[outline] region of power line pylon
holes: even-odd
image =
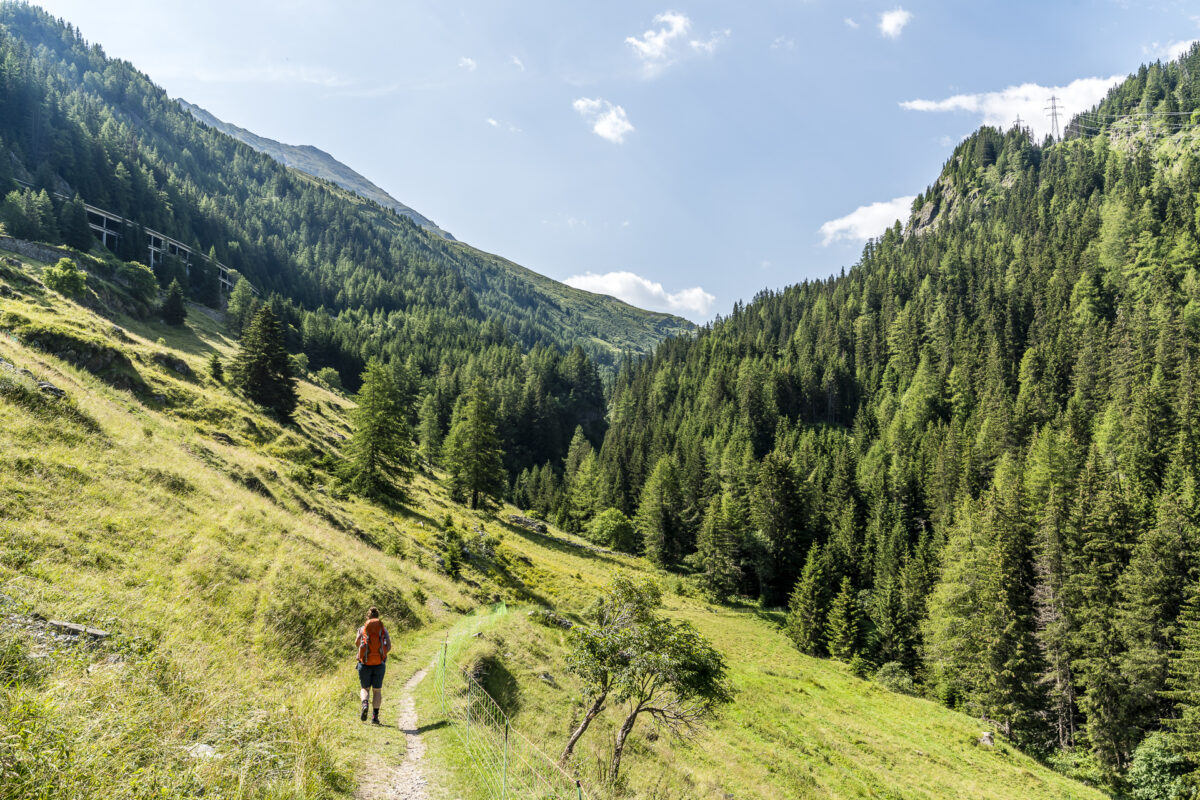
[[[1058,118],[1060,108],[1057,104],[1060,99],[1052,95],[1050,99],[1050,105],[1043,109],[1050,114],[1052,125],[1052,132],[1053,138],[1057,141],[1061,138],[1060,134]]]

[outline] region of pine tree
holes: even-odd
[[[73,199],[64,203],[60,215],[60,227],[63,240],[69,246],[87,253],[96,244],[96,240],[89,225],[86,209],[77,193]]]
[[[858,651],[859,619],[857,598],[849,577],[843,577],[839,590],[830,607],[825,628],[825,636],[829,653],[833,658],[848,662]]]
[[[224,369],[221,361],[217,353],[213,351],[210,355],[208,363],[209,372],[210,376],[215,382],[219,384],[224,382]]]
[[[461,500],[466,500],[470,508],[478,508],[502,497],[505,485],[505,475],[500,438],[497,431],[496,412],[483,378],[479,378],[456,404],[450,430],[444,443],[443,455],[445,468],[449,474],[449,484],[452,495]]]
[[[231,369],[232,384],[253,402],[271,410],[282,419],[290,420],[298,401],[295,383],[288,354],[283,343],[283,332],[278,320],[269,305],[262,305],[243,335]]]
[[[421,404],[418,417],[418,434],[420,442],[420,452],[425,461],[432,466],[438,463],[441,455],[442,443],[442,436],[440,414],[436,396],[432,393],[428,393],[424,398]]]
[[[182,288],[177,280],[173,280],[168,288],[160,310],[163,321],[172,326],[180,326],[184,324],[187,312]]]
[[[731,503],[723,496],[717,496],[710,501],[697,535],[697,550],[693,557],[699,572],[699,580],[707,595],[720,602],[724,602],[736,591],[740,578],[738,543],[740,536],[740,521],[732,514]]]
[[[1200,583],[1193,583],[1189,590],[1189,596],[1178,617],[1179,625],[1177,647],[1169,654],[1167,687],[1163,696],[1173,704],[1173,714],[1165,723],[1168,740],[1173,750],[1184,758],[1190,771],[1187,777],[1193,790],[1200,789]]]
[[[679,483],[677,467],[673,456],[663,456],[658,461],[643,488],[634,521],[642,539],[644,553],[651,562],[660,566],[674,566],[680,557],[684,532],[681,515],[683,503]]]
[[[826,611],[828,604],[827,589],[829,577],[826,570],[825,552],[818,543],[808,551],[804,568],[790,598],[785,631],[802,653],[814,656],[821,655],[825,650],[825,637]]]
[[[239,276],[236,281],[227,301],[226,312],[227,323],[235,335],[240,335],[253,318],[259,307],[260,303],[251,285],[246,279]]]
[[[362,385],[355,397],[356,406],[350,413],[354,431],[348,447],[348,470],[352,489],[367,497],[403,496],[403,483],[411,479],[411,466],[414,454],[411,431],[408,421],[409,407],[392,371],[376,359],[371,359],[362,376]]]

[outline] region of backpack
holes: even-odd
[[[358,639],[358,661],[365,665],[372,666],[380,664],[386,660],[390,647],[390,640],[386,630],[379,619],[370,619],[359,632]]]

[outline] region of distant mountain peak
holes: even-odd
[[[448,240],[455,240],[455,237],[415,210],[399,201],[365,177],[324,151],[311,145],[291,145],[267,138],[220,119],[206,110],[179,97],[176,101],[198,120],[238,140],[284,165],[320,179],[327,180],[342,188],[361,196],[412,220],[417,225]]]

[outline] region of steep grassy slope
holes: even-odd
[[[410,219],[423,228],[445,238],[454,239],[452,235],[438,227],[435,223],[393,197],[368,179],[323,151],[310,145],[291,145],[260,136],[250,131],[222,120],[201,107],[179,98],[179,104],[200,121],[241,142],[287,166],[328,181]]]
[[[347,399],[303,382],[297,425],[283,429],[206,376],[205,362],[212,351],[228,358],[233,346],[219,322],[193,305],[187,327],[176,329],[106,311],[121,292],[91,274],[92,293],[80,305],[52,294],[39,285],[40,263],[2,268],[0,298],[0,356],[17,371],[0,364],[0,582],[6,631],[0,639],[0,766],[5,776],[0,797],[342,797],[351,794],[364,752],[398,759],[403,746],[394,729],[365,729],[357,722],[349,643],[366,604],[378,603],[400,642],[388,685],[430,661],[447,629],[472,609],[504,599],[513,611],[480,621],[486,636],[464,639],[463,663],[491,652],[511,676],[517,723],[555,753],[576,706],[575,683],[563,669],[563,635],[531,624],[522,607],[540,603],[577,617],[616,570],[650,574],[641,559],[588,552],[557,531],[547,538],[504,523],[504,517],[467,512],[451,503],[427,476],[417,477],[412,507],[384,510],[338,494],[327,472],[347,431]],[[634,797],[1093,797],[1003,744],[992,750],[974,746],[981,725],[971,718],[858,681],[841,666],[796,655],[771,618],[748,611],[717,610],[685,597],[671,596],[670,613],[690,619],[728,655],[739,694],[736,706],[691,747],[639,734],[627,761],[628,791]],[[32,614],[90,623],[113,634],[94,649],[62,646],[47,660],[41,624]],[[431,762],[453,786],[450,796],[471,797],[468,766],[454,761],[453,731],[429,730]],[[467,556],[457,581],[437,570],[446,515],[463,540]],[[608,738],[613,720],[603,719],[584,741],[578,765],[588,780]],[[437,723],[430,681],[420,699],[424,725]],[[61,400],[35,387],[45,380],[67,393]],[[213,746],[217,757],[203,757],[197,744]]]

